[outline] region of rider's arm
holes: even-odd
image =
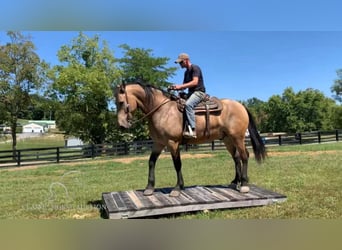
[[[197,86],[199,79],[197,76],[194,76],[192,81],[185,83],[184,83],[180,85],[175,85],[174,84],[173,89],[178,90],[180,90],[193,87]]]

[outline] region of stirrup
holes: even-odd
[[[192,130],[192,129],[188,124],[188,130],[190,131],[185,131],[183,132],[183,136],[186,138],[195,138],[193,139],[197,138],[196,133],[196,132]]]

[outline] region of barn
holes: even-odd
[[[44,127],[40,125],[34,123],[30,123],[28,124],[23,126],[23,133],[44,133]]]

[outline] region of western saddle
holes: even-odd
[[[210,113],[217,113],[221,111],[222,109],[222,104],[220,100],[216,97],[211,97],[207,94],[203,101],[198,104],[194,109],[196,115],[201,115],[205,114],[206,118],[206,128],[204,132],[204,133],[208,138],[210,135],[210,118],[209,120]],[[180,112],[184,113],[184,110],[186,99],[184,95],[180,95],[180,97],[176,100],[178,105],[177,105]]]

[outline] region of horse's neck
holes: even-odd
[[[152,105],[153,106],[149,107],[149,112],[153,112],[163,110],[161,109],[165,108],[163,107],[168,105],[164,105],[170,102],[170,98],[165,96],[161,91],[156,89],[152,89],[153,93],[153,96]]]
[[[137,87],[131,89],[132,93],[136,100],[139,109],[140,108],[144,113],[148,113],[151,112],[154,108],[158,107],[161,103],[168,99],[168,98],[164,96],[161,92],[155,89],[152,89],[153,95],[152,105],[150,107],[149,105],[146,94],[144,90],[141,86]]]

